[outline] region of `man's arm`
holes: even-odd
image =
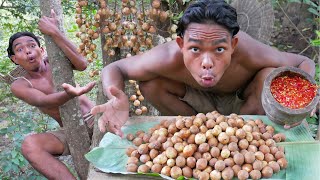
[[[179,67],[178,58],[182,57],[178,47],[175,42],[170,42],[156,47],[141,55],[137,55],[114,62],[107,66],[102,71],[102,75],[103,93],[110,99],[107,103],[100,105],[94,107],[91,111],[92,114],[103,113],[98,122],[99,128],[101,132],[105,132],[107,130],[120,136],[123,136],[121,129],[129,117],[129,105],[128,98],[123,91],[124,87],[124,80],[131,79],[141,81],[145,81],[153,79],[159,76],[163,76],[164,77],[172,75],[173,72],[179,72]]]
[[[94,87],[95,83],[90,83],[87,85],[83,87],[74,87],[68,84],[63,84],[64,91],[54,93],[50,94],[46,94],[34,88],[28,87],[30,86],[26,83],[20,82],[15,81],[11,86],[11,90],[14,95],[18,98],[33,106],[45,108],[58,107],[62,105],[71,99],[77,96],[79,96],[88,92]]]
[[[309,74],[313,77],[315,76],[315,65],[314,61],[304,56],[296,54],[291,53],[281,52],[282,56],[278,57],[282,59],[286,59],[288,60],[284,62],[288,64],[299,68],[303,70]],[[295,64],[292,64],[293,63]]]
[[[87,62],[85,58],[80,54],[78,53],[76,48],[74,44],[68,39],[66,37],[57,27],[58,21],[57,21],[55,12],[52,9],[51,13],[51,17],[45,17],[45,16],[40,19],[39,22],[38,27],[39,25],[39,30],[44,34],[49,35],[57,45],[64,53],[73,65],[75,69],[81,71],[85,70],[87,66]]]
[[[264,44],[254,39],[248,35],[241,31],[238,36],[239,38],[239,42],[237,51],[242,53],[237,54],[245,54],[246,60],[244,64],[249,68],[247,69],[252,69],[259,70],[268,67],[294,66],[299,68],[310,74],[313,78],[315,74],[315,62],[310,59],[304,56],[292,53],[282,52],[270,46]]]

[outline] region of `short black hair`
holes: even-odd
[[[32,37],[37,43],[40,48],[40,42],[37,36],[36,37],[33,33],[29,32],[18,32],[14,34],[10,37],[9,41],[9,45],[7,49],[8,56],[11,61],[14,62],[11,60],[11,56],[14,55],[13,46],[12,48],[13,42],[13,41],[21,37],[26,36]]]
[[[239,25],[237,21],[237,14],[235,9],[223,0],[198,0],[188,6],[183,15],[180,19],[178,25],[177,34],[181,37],[183,37],[185,31],[190,23],[198,23],[202,24],[213,23],[223,26],[231,33],[232,37],[238,33],[239,29]]]

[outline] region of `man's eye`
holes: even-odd
[[[217,52],[220,53],[224,52],[225,49],[221,47],[219,48],[217,48]]]
[[[192,50],[190,51],[195,52],[199,52],[199,49],[194,47],[190,49]]]
[[[22,48],[18,48],[17,51],[17,52],[21,52],[22,50]]]
[[[36,47],[36,45],[32,44],[34,45],[31,45],[32,48]]]

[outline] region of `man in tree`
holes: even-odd
[[[74,87],[68,84],[62,84],[64,91],[58,92],[55,90],[52,77],[52,70],[47,58],[46,59],[44,50],[40,45],[38,38],[33,34],[29,32],[20,32],[13,35],[9,40],[8,55],[11,60],[25,69],[28,74],[24,77],[20,77],[11,84],[11,90],[14,95],[20,99],[31,105],[38,107],[43,113],[47,114],[56,120],[62,128],[62,123],[59,111],[59,107],[71,99],[75,97],[79,96],[81,110],[83,115],[88,112],[94,105],[84,94],[88,92],[94,87],[94,83],[90,83],[83,87]],[[22,144],[22,153],[34,168],[49,179],[76,179],[65,165],[53,156],[69,154],[69,149],[63,129],[57,131],[31,135],[27,136]],[[86,69],[87,65],[86,59],[79,54],[74,46],[59,30],[57,26],[57,19],[53,10],[50,17],[42,17],[39,22],[39,28],[42,33],[50,36],[53,40],[60,48],[73,65],[74,69],[82,71]],[[92,126],[93,121],[89,124]]]
[[[105,67],[102,72],[102,79],[104,94],[111,100],[104,104],[93,108],[91,112],[93,114],[104,112],[99,121],[99,128],[103,133],[107,129],[111,132],[122,136],[121,127],[128,118],[128,109],[129,105],[127,96],[123,92],[124,80],[131,79],[139,81],[141,90],[145,98],[164,115],[193,115],[200,112],[205,113],[215,110],[226,115],[233,113],[242,114],[265,114],[261,101],[261,95],[264,81],[266,77],[274,68],[282,66],[292,66],[297,67],[307,72],[313,77],[315,73],[315,65],[313,61],[303,56],[279,51],[255,40],[246,33],[239,31],[236,10],[223,0],[199,0],[189,6],[184,13],[178,24],[178,38],[174,41],[160,45],[143,54],[119,60]]]

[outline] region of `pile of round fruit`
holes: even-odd
[[[138,131],[135,135],[131,134],[127,134],[127,139],[133,142],[134,146],[127,148],[126,153],[129,156],[126,167],[128,172],[150,173],[149,172],[157,173],[176,178],[183,176],[187,178],[197,178],[202,180],[213,179],[231,179],[236,176],[239,180],[251,178],[252,179],[269,178],[274,174],[287,167],[287,160],[285,159],[284,148],[276,146],[276,142],[285,141],[285,135],[280,133],[276,135],[273,127],[265,124],[260,119],[244,121],[243,118],[235,114],[228,116],[221,115],[216,111],[205,114],[200,113],[195,116],[189,117],[178,116],[171,120],[164,120],[159,124],[149,130],[149,132]]]

